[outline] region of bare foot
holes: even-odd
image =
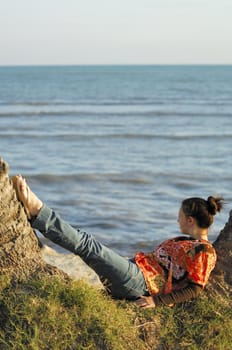
[[[0,157],[0,176],[6,176],[8,174],[9,166],[7,163],[7,162],[4,161],[3,158]]]
[[[18,199],[22,202],[25,208],[27,215],[29,219],[34,216],[37,216],[43,205],[42,201],[36,196],[34,192],[32,192],[27,184],[25,179],[20,175],[17,175],[12,178],[13,185],[16,191]]]

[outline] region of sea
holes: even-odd
[[[10,164],[10,175],[23,174],[32,190],[49,206],[58,212],[71,225],[93,234],[100,241],[123,255],[132,256],[137,250],[150,251],[163,240],[180,234],[177,219],[179,208],[183,199],[194,196],[206,198],[211,195],[222,195],[226,202],[224,210],[216,216],[209,238],[214,241],[227,220],[232,204],[232,66],[212,65],[100,65],[84,66],[0,66],[0,156]],[[51,244],[59,252],[60,248]]]

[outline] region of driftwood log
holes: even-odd
[[[13,279],[18,280],[40,274],[55,274],[68,279],[68,275],[62,271],[55,267],[45,263],[41,254],[41,245],[27,218],[24,208],[17,198],[16,194],[8,175],[9,166],[4,160],[0,158],[0,274],[5,274],[10,275]],[[232,276],[231,272],[232,260],[232,211],[231,211],[227,222],[214,243],[217,254],[217,264],[210,278],[210,283],[205,291],[210,294],[224,294],[230,298],[231,294]]]

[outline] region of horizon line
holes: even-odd
[[[0,64],[0,67],[43,67],[54,66],[58,67],[69,66],[122,66],[232,66],[232,63],[30,63],[26,64],[22,63],[24,64]]]

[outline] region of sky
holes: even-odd
[[[97,64],[232,64],[232,0],[0,0],[0,65],[32,65]]]

